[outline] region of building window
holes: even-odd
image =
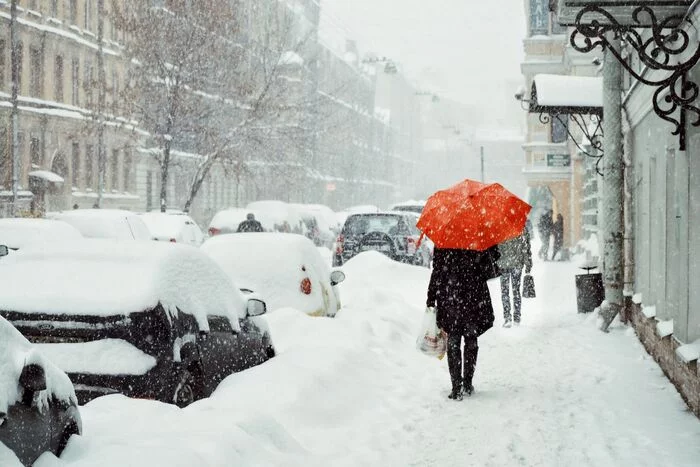
[[[85,185],[87,189],[93,189],[94,187],[94,146],[90,144],[86,145],[85,162]]]
[[[149,169],[146,176],[146,211],[150,211],[154,208],[153,203],[153,173]]]
[[[41,49],[36,47],[30,47],[30,68],[31,66],[30,75],[30,94],[35,97],[42,97],[43,73],[43,55]]]
[[[6,42],[4,39],[0,39],[0,89],[5,89],[5,84],[6,54]]]
[[[65,179],[67,178],[68,170],[66,165],[66,161],[65,156],[62,152],[56,154],[51,166],[51,171],[59,175]]]
[[[18,93],[21,94],[22,92],[22,86],[23,64],[23,43],[18,41],[17,48],[17,64],[16,62],[17,70],[17,79]]]
[[[32,10],[36,11],[38,9],[37,4],[37,0],[30,0],[29,5],[29,9]]]
[[[64,85],[63,72],[63,57],[58,55],[55,59],[54,72],[54,97],[57,102],[63,102],[63,89]]]
[[[70,21],[73,25],[77,25],[78,19],[77,4],[77,0],[70,0],[69,5],[69,15]]]
[[[51,15],[53,18],[57,18],[58,16],[58,0],[51,0]]]
[[[7,127],[3,126],[0,129],[0,186],[4,186],[11,178],[11,165],[10,163],[11,159],[9,155],[9,141],[8,137],[9,133]]]
[[[43,163],[43,159],[41,151],[41,143],[39,138],[35,137],[30,137],[30,155],[31,159],[32,169],[41,168]]]
[[[74,187],[78,187],[80,178],[80,146],[78,142],[73,142],[72,145],[71,163],[72,173],[72,184]]]
[[[112,111],[116,116],[118,112],[119,92],[119,78],[118,74],[116,70],[112,70]]]
[[[110,163],[111,167],[111,190],[119,190],[119,149],[113,149],[112,151]]]
[[[132,184],[133,158],[130,150],[125,149],[123,155],[123,184],[125,192],[130,192],[132,188]]]
[[[72,83],[72,98],[71,102],[73,106],[80,106],[79,94],[80,82],[79,75],[80,77],[80,67],[78,58],[74,58],[72,61],[72,77],[71,75]]]
[[[543,35],[548,35],[549,29],[549,11],[548,0],[530,0],[530,36]]]
[[[552,143],[562,143],[566,142],[567,137],[568,119],[568,115],[562,114],[557,117],[552,116],[551,125],[551,139]]]
[[[84,29],[86,30],[90,30],[91,28],[91,6],[94,0],[85,0],[84,5],[85,5],[84,18]]]
[[[84,76],[83,87],[85,91],[86,95],[86,106],[90,107],[93,102],[93,91],[94,69],[91,61],[87,60],[84,65]]]

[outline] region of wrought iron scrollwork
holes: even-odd
[[[540,113],[538,119],[544,125],[548,125],[554,117],[562,124],[571,140],[576,146],[581,154],[596,159],[596,172],[603,177],[603,173],[599,169],[599,165],[604,155],[602,138],[603,136],[602,119],[597,115],[590,115],[587,123],[585,115],[573,113],[554,113],[550,111]],[[566,118],[576,125],[587,140],[589,144],[582,144],[572,132]]]
[[[694,104],[700,93],[698,84],[687,79],[687,74],[700,59],[700,44],[693,44],[687,32],[680,28],[683,17],[674,16],[658,21],[654,12],[649,6],[640,6],[633,10],[632,19],[638,26],[621,25],[610,13],[600,6],[590,5],[583,8],[578,14],[575,21],[575,28],[570,38],[570,43],[575,50],[586,54],[598,47],[612,53],[625,69],[638,81],[649,86],[656,87],[653,97],[653,107],[656,115],[675,126],[672,134],[680,136],[680,150],[685,150],[685,134],[686,112],[694,115],[693,126],[700,126],[700,109]],[[624,41],[637,53],[641,63],[650,69],[666,72],[663,78],[651,79],[641,74],[628,64],[620,52],[611,47],[607,37],[608,33],[612,33]],[[643,27],[648,28],[652,34],[646,39],[638,30]],[[604,23],[599,20],[601,16],[605,18]]]

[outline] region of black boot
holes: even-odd
[[[448,398],[454,400],[459,401],[463,400],[462,388],[460,387],[455,388],[453,387],[452,391],[448,396]]]
[[[464,353],[464,368],[463,391],[467,396],[471,396],[474,392],[474,388],[472,383],[478,354],[478,344],[476,338],[468,340],[465,344]]]

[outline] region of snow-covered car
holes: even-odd
[[[407,201],[396,203],[390,206],[389,210],[392,211],[412,212],[414,213],[421,214],[423,209],[425,205],[425,201],[408,200],[410,201]]]
[[[13,323],[22,334],[70,376],[81,404],[101,395],[119,392],[133,397],[154,399],[183,406],[210,394],[227,375],[261,363],[274,356],[274,347],[265,321],[257,317],[266,311],[265,303],[254,296],[245,297],[215,262],[198,249],[185,245],[148,242],[89,240],[82,242],[16,253],[0,262],[0,284],[14,284],[0,293],[0,314]]]
[[[183,213],[172,213],[150,212],[139,215],[150,231],[151,236],[154,240],[175,243],[181,243],[194,246],[198,246],[203,242],[204,236],[200,228],[191,217]]]
[[[228,208],[217,213],[212,219],[209,225],[208,232],[209,236],[213,236],[221,234],[236,233],[240,223],[246,220],[246,216],[250,213],[257,214],[253,211],[242,208]]]
[[[201,248],[207,254],[241,287],[252,290],[264,297],[270,310],[291,307],[313,316],[335,316],[341,305],[337,285],[345,279],[343,272],[335,269],[332,273],[330,267],[310,240],[302,236],[277,233],[247,234],[220,236],[208,239]]]
[[[286,202],[271,200],[266,200],[249,203],[245,208],[250,212],[254,212],[258,221],[260,221],[266,231],[271,232],[283,232],[290,233],[305,234],[306,228],[299,210],[292,205]]]
[[[49,361],[6,320],[0,316],[0,444],[10,449],[19,462],[26,466],[31,466],[42,453],[49,452],[59,456],[65,447],[71,436],[82,432],[82,424],[72,383],[66,374]]]
[[[151,240],[152,237],[148,228],[140,216],[130,211],[114,209],[77,209],[69,211],[50,212],[46,214],[47,219],[60,220],[72,225],[86,238],[94,238],[128,240]]]
[[[37,218],[5,218],[0,220],[0,245],[6,245],[9,249],[17,250],[38,243],[50,243],[66,241],[78,241],[83,238],[80,232],[74,227],[66,222],[54,220]]]
[[[431,259],[431,255],[425,243],[418,244],[420,233],[416,226],[415,213],[397,212],[381,212],[377,213],[354,214],[348,217],[343,228],[336,241],[333,258],[333,266],[340,266],[359,253],[370,250],[378,251],[397,261],[429,267]]]
[[[307,228],[307,237],[311,239],[317,246],[323,246],[331,248],[339,230],[336,215],[329,207],[317,204],[292,204],[301,214],[304,222]]]

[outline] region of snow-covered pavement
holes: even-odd
[[[679,395],[639,344],[632,331],[617,325],[606,335],[596,329],[596,317],[576,314],[574,283],[575,266],[571,263],[536,263],[534,271],[539,298],[524,301],[523,324],[519,328],[501,329],[499,283],[493,280],[492,294],[497,312],[496,327],[481,338],[474,396],[458,403],[447,399],[449,380],[446,362],[426,357],[415,350],[415,339],[422,317],[429,270],[395,263],[376,253],[365,253],[349,262],[344,269],[348,278],[341,286],[344,308],[335,319],[311,318],[291,309],[275,310],[268,317],[279,356],[269,362],[226,379],[212,397],[182,410],[169,405],[108,395],[83,406],[84,436],[73,438],[60,461],[47,453],[36,466],[237,466],[294,465],[304,466],[585,465],[661,465],[688,466],[700,463],[700,422],[687,411]]]

